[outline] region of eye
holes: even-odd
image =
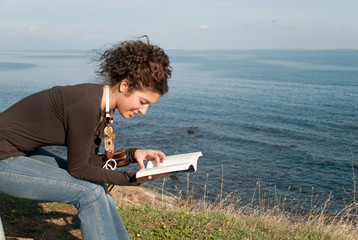
[[[140,100],[140,104],[143,105],[149,105],[150,104],[147,100],[143,99],[145,100],[141,99],[138,99]]]

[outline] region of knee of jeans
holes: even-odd
[[[92,204],[103,199],[106,199],[106,195],[105,190],[103,187],[103,186],[95,184],[90,184],[90,186],[83,187],[81,190],[80,199],[79,198],[80,205],[83,205]]]

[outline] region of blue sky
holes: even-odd
[[[100,47],[106,44],[130,39],[147,33],[152,42],[166,49],[290,49],[294,48],[309,49],[325,49],[358,48],[358,0],[352,0],[182,0],[178,1],[166,0],[0,0],[0,49],[75,49],[86,50]]]

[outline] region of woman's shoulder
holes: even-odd
[[[67,99],[79,99],[87,100],[101,98],[103,93],[103,85],[90,83],[85,83],[81,84],[75,85],[60,86],[56,86],[52,88],[52,91],[56,94],[60,94],[66,98]]]
[[[83,84],[67,86],[54,87],[54,91],[58,92],[53,94],[58,96],[57,97],[62,105],[65,115],[70,118],[76,118],[86,119],[91,122],[90,118],[95,120],[96,125],[101,114],[101,103],[103,92],[103,85],[86,83],[87,84]]]
[[[103,92],[103,85],[97,84],[87,83],[82,84],[63,86],[59,86],[53,87],[52,92],[53,90],[53,95],[57,98],[59,97],[65,106],[69,107],[72,106],[72,107],[84,105],[88,106],[99,107],[102,98]]]
[[[80,92],[85,93],[90,92],[88,93],[97,92],[102,92],[102,87],[104,86],[100,84],[90,83],[81,83],[83,84],[72,85],[60,86],[56,86],[52,88],[64,92]]]

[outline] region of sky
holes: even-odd
[[[151,42],[160,46],[165,49],[199,50],[222,49],[358,49],[358,0],[182,0],[178,1],[168,0],[0,0],[0,49],[56,49],[61,50],[68,49],[87,50],[92,49],[126,40],[132,40],[145,34],[149,36]]]

